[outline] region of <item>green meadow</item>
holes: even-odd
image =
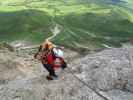
[[[82,48],[93,49],[105,48],[106,46],[113,47],[111,46],[117,47],[121,46],[122,43],[128,42],[133,39],[133,12],[131,6],[133,4],[132,0],[125,4],[123,3],[118,4],[118,5],[102,3],[102,2],[88,2],[84,0],[80,1],[76,0],[68,0],[66,3],[65,0],[10,0],[0,0],[0,41],[12,42],[15,41],[20,40],[30,42],[34,44],[38,44],[42,42],[48,37],[52,35],[51,28],[52,28],[57,24],[61,26],[62,28],[60,34],[55,37],[52,41],[57,44],[65,46],[72,49],[78,49]],[[127,6],[130,5],[129,7]]]

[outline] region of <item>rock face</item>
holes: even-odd
[[[112,98],[108,100],[132,100],[133,96],[133,58],[133,48],[119,48],[115,49],[105,50],[104,51],[94,54],[86,56],[85,58],[81,59],[81,61],[78,67],[74,68],[75,72],[78,72],[75,70],[80,69],[80,72],[76,74],[80,79],[84,80],[89,86],[99,91],[105,95],[109,98]]]
[[[113,48],[115,49],[105,50],[104,51],[94,54],[90,54],[85,57],[76,59],[77,60],[73,60],[74,57],[69,57],[71,56],[70,51],[66,54],[69,55],[65,58],[68,58],[69,68],[65,69],[60,75],[66,77],[63,81],[60,77],[59,80],[49,81],[47,81],[45,77],[48,73],[47,72],[39,62],[33,59],[33,55],[26,52],[18,52],[0,49],[0,100],[132,100],[133,96],[133,66],[132,62],[133,48]],[[78,57],[80,56],[75,56]]]

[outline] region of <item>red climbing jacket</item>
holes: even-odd
[[[55,56],[53,52],[49,50],[44,51],[40,52],[36,55],[36,57],[37,59],[43,63],[41,64],[48,64],[52,66],[54,70],[55,68],[55,70],[61,67],[64,63],[64,59],[61,57],[59,57]]]
[[[55,57],[51,54],[53,53],[49,53],[47,56],[47,64],[48,64],[52,65],[55,70],[61,67],[61,66],[64,62],[64,59],[63,58]]]

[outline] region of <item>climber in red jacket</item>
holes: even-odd
[[[54,48],[56,47],[52,47],[53,45],[51,42],[47,41],[44,46],[46,48],[39,48],[39,50],[37,54],[36,53],[35,58],[39,59],[42,63],[43,65],[49,73],[48,77],[47,78],[51,80],[57,78],[59,77],[55,74],[55,70],[61,67],[62,69],[66,68],[66,64],[63,58],[61,57],[57,57],[55,53],[53,52],[58,51]],[[51,49],[48,48],[49,46],[50,48]]]
[[[43,56],[42,54],[42,59],[41,60],[43,65],[47,70],[49,73],[50,74],[46,77],[51,80],[54,79],[58,78],[59,77],[55,74],[55,70],[58,70],[58,68],[62,68],[62,69],[66,68],[66,64],[63,58],[59,57],[55,57],[55,56],[52,51],[49,51],[46,56],[45,53]]]

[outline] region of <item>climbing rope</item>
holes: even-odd
[[[68,72],[71,73],[72,76],[76,79],[83,84],[88,88],[92,90],[94,92],[99,96],[105,100],[109,100],[109,99],[101,94],[95,89],[90,86],[85,82],[81,79],[79,78],[75,75],[70,67],[67,67]]]

